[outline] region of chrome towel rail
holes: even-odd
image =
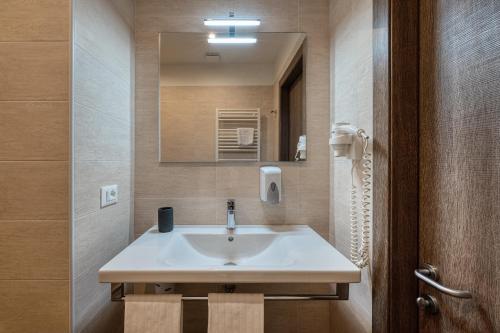
[[[341,283],[336,285],[336,294],[264,294],[264,301],[320,301],[343,300],[348,300],[349,296],[349,283]],[[122,283],[119,288],[116,288],[111,294],[111,300],[116,302],[123,301],[126,299],[124,283]],[[184,301],[208,301],[208,296],[183,296],[182,299]]]

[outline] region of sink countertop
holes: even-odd
[[[304,225],[238,225],[234,231],[227,231],[224,225],[177,225],[171,233],[159,233],[156,226],[150,229],[107,263],[99,271],[99,282],[133,283],[173,282],[184,283],[360,283],[360,270],[338,251],[308,226]]]

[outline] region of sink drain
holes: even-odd
[[[233,262],[228,262],[223,264],[225,265],[223,266],[237,266],[237,264]]]

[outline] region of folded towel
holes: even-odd
[[[125,309],[124,332],[127,333],[182,333],[182,295],[167,294],[149,295],[141,295],[134,294],[125,296]]]
[[[237,128],[237,131],[238,145],[251,145],[253,142],[254,132],[254,128]]]
[[[231,333],[235,332],[242,333],[264,333],[264,298],[262,294],[217,293],[208,295],[209,316],[208,321],[208,333]]]

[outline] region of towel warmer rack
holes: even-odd
[[[253,109],[216,109],[216,132],[215,145],[216,161],[260,161],[260,140],[260,108]],[[237,128],[250,127],[254,128],[253,143],[247,146],[242,146],[238,145],[238,141]]]
[[[264,301],[321,301],[346,300],[349,300],[349,283],[336,283],[336,292],[332,294],[264,294]],[[126,297],[125,292],[125,283],[121,283],[118,287],[111,291],[111,301],[118,302],[124,301]],[[183,296],[181,301],[208,301],[208,296]],[[231,284],[225,288],[227,292],[232,293],[234,289]]]

